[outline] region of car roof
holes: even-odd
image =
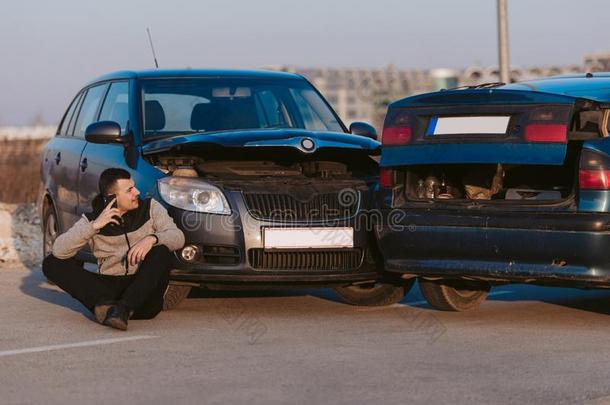
[[[260,79],[303,79],[302,76],[294,73],[266,70],[243,70],[221,69],[155,69],[151,70],[128,70],[109,73],[99,77],[86,84],[90,85],[98,82],[111,80],[130,79],[167,78],[188,78],[211,77],[219,78],[226,77],[234,77]]]
[[[528,90],[589,99],[601,102],[610,102],[610,72],[601,72],[597,73],[587,73],[567,75],[555,76],[505,85],[495,88],[510,90]]]

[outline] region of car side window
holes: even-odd
[[[84,137],[85,131],[88,125],[94,122],[98,108],[107,88],[107,84],[104,84],[89,88],[86,94],[80,110],[73,135],[79,137]]]
[[[82,97],[82,92],[79,92],[74,98],[71,103],[63,118],[62,122],[56,135],[67,135],[68,131],[68,128],[75,110],[79,102],[81,95]]]
[[[106,97],[100,114],[99,121],[114,121],[120,125],[122,135],[125,135],[129,117],[129,104],[128,99],[129,83],[124,81],[122,82],[118,82],[112,83]]]
[[[86,93],[86,91],[81,91],[80,96],[76,105],[74,112],[71,117],[69,122],[68,127],[66,134],[66,136],[72,136],[74,132],[74,130],[78,116],[80,110]]]

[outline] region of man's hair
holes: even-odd
[[[111,194],[112,189],[116,184],[117,180],[122,179],[129,179],[132,177],[128,171],[121,168],[108,168],[101,173],[98,184],[100,193],[105,196]]]

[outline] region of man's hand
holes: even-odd
[[[92,225],[95,230],[99,230],[105,226],[109,223],[114,223],[118,225],[119,223],[115,216],[120,216],[119,214],[120,212],[118,208],[112,208],[112,204],[116,201],[115,197],[104,209],[97,218],[93,221]]]
[[[149,235],[142,239],[133,246],[131,248],[128,253],[128,260],[129,264],[133,266],[142,261],[157,241],[157,239],[153,236]]]

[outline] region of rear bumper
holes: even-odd
[[[569,284],[575,286],[610,286],[610,215],[602,213],[538,212],[498,213],[467,212],[431,210],[412,210],[393,224],[388,221],[389,211],[384,212],[384,224],[376,230],[379,245],[384,257],[387,271],[395,273],[434,277],[486,279],[487,280]]]

